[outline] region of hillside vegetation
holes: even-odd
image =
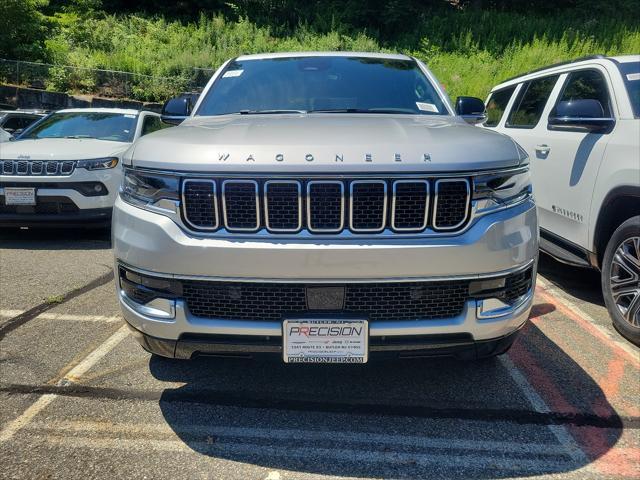
[[[487,2],[488,8],[467,5],[475,2],[414,1],[366,2],[303,2],[295,0],[227,2],[215,8],[181,15],[172,10],[173,2],[155,2],[158,6],[153,13],[141,1],[137,10],[126,2],[76,1],[73,8],[44,3],[40,0],[4,0],[10,4],[32,3],[33,21],[40,29],[32,45],[2,53],[4,41],[0,37],[0,57],[48,61],[55,64],[126,71],[160,78],[130,77],[128,95],[141,100],[162,100],[178,91],[192,88],[212,71],[197,71],[193,67],[213,69],[228,58],[239,54],[273,51],[342,50],[405,52],[424,60],[445,86],[451,97],[463,94],[484,97],[492,86],[506,78],[544,65],[595,53],[612,54],[640,53],[640,24],[630,12],[640,6],[638,1],[602,2],[608,11],[598,12],[598,2],[565,2],[558,0],[555,7],[539,10],[523,6],[521,2]],[[69,91],[92,91],[97,82],[90,71],[54,68],[49,71],[46,88]],[[356,16],[338,7],[350,4],[352,9],[365,5],[371,10]]]

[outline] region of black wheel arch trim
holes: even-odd
[[[629,218],[635,215],[640,215],[640,201],[639,203],[636,211],[622,220],[611,225],[611,216],[606,214],[616,200],[626,197],[636,197],[640,200],[640,186],[634,185],[622,185],[611,190],[606,196],[600,207],[597,218],[594,232],[594,239],[592,247],[592,251],[594,254],[594,258],[597,262],[596,267],[601,268],[602,260],[606,246],[606,238],[603,237],[608,233],[612,233],[620,225]],[[604,245],[601,243],[605,241]]]

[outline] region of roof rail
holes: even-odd
[[[588,60],[601,59],[608,58],[604,55],[600,54],[593,55],[585,56],[574,59],[553,64],[535,69],[506,79],[499,83],[502,83],[516,79],[527,75],[545,70],[552,68],[570,64]]]

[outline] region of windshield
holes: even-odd
[[[619,63],[618,66],[622,74],[629,96],[634,114],[635,118],[640,118],[640,62],[626,62],[624,63]]]
[[[329,56],[263,59],[259,60],[232,61],[217,79],[203,100],[195,115],[207,115],[302,112],[317,113],[325,112],[390,113],[432,115],[448,115],[448,111],[436,90],[414,61],[397,59]]]
[[[52,114],[21,135],[19,139],[67,138],[88,138],[124,142],[131,142],[135,133],[137,115],[131,114],[105,113],[101,112],[62,112]]]

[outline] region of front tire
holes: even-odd
[[[640,216],[635,216],[626,221],[616,229],[607,245],[603,259],[601,281],[604,299],[615,328],[626,338],[636,345],[640,345]]]

